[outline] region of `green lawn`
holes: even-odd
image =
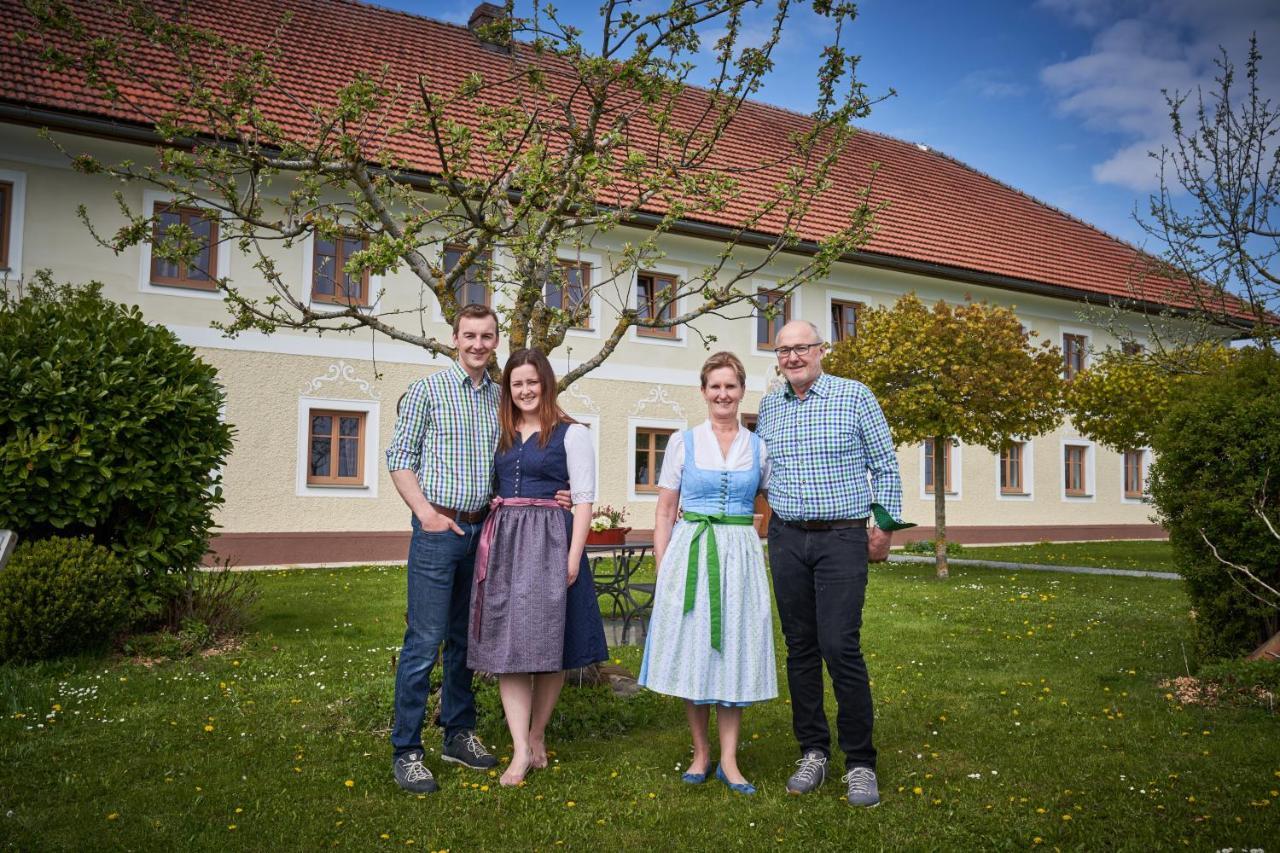
[[[738,798],[716,783],[690,789],[678,780],[688,745],[680,703],[648,694],[622,701],[602,689],[570,688],[550,737],[559,764],[533,775],[523,789],[501,790],[494,779],[439,763],[437,734],[428,741],[443,791],[423,799],[401,793],[391,781],[386,733],[392,693],[391,661],[403,627],[403,569],[375,568],[266,574],[257,632],[231,654],[148,667],[124,661],[85,660],[32,667],[0,667],[0,838],[19,849],[121,848],[173,850],[365,848],[482,849],[629,849],[659,845],[687,851],[784,846],[799,849],[1047,849],[1270,848],[1280,836],[1280,727],[1263,709],[1207,709],[1177,706],[1156,683],[1183,672],[1189,610],[1179,584],[1168,581],[955,568],[950,583],[935,582],[930,566],[875,566],[863,638],[874,680],[883,806],[870,812],[847,808],[837,782],[811,798],[789,798],[782,789],[795,755],[785,698],[748,710],[740,765],[762,791],[756,798]],[[493,687],[481,689],[482,735],[501,752],[507,748]],[[639,649],[619,648],[614,655],[635,670]]]
[[[989,546],[964,546],[962,552],[955,556],[965,559],[988,559],[996,561],[1036,564],[1165,571],[1176,571],[1170,544],[1165,540],[1125,540],[1092,542],[1044,542],[1031,545]]]

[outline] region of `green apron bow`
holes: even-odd
[[[690,542],[685,589],[684,613],[692,612],[695,604],[698,567],[698,540],[705,533],[709,533],[706,540],[710,618],[711,646],[718,651],[722,651],[721,586],[721,572],[716,537],[709,527],[716,524],[751,525],[755,521],[752,515],[706,514],[686,511],[683,515],[684,520],[698,525]]]

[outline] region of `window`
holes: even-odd
[[[637,277],[637,309],[641,319],[658,319],[669,321],[675,318],[675,295],[678,282],[674,276],[648,272],[640,272]],[[637,327],[636,331],[639,336],[675,339],[677,336],[676,329],[672,327],[665,328]]]
[[[485,253],[472,264],[455,283],[454,292],[459,308],[469,304],[479,304],[491,307],[491,298],[490,275],[492,263],[492,253]],[[444,270],[446,274],[450,273],[469,249],[465,246],[451,245],[445,247],[443,258]]]
[[[1146,480],[1145,451],[1125,451],[1123,458],[1124,473],[1123,478],[1124,497],[1131,499],[1141,499],[1146,497]]]
[[[1124,341],[1121,346],[1122,353],[1127,356],[1132,356],[1141,355],[1145,350],[1145,346],[1139,342],[1133,341]]]
[[[0,269],[9,269],[9,237],[13,215],[12,211],[13,203],[13,183],[6,181],[0,181]]]
[[[656,428],[637,428],[635,448],[635,492],[640,493],[656,493],[658,489],[657,482],[668,442],[675,430]]]
[[[1024,475],[1024,462],[1025,444],[1021,442],[1009,442],[1002,448],[1000,458],[1000,490],[1002,494],[1025,494]]]
[[[790,321],[790,297],[777,291],[769,290],[761,290],[757,297],[757,327],[756,344],[759,349],[773,350],[777,336],[784,324]],[[769,316],[770,309],[774,315]]]
[[[365,430],[366,413],[361,411],[343,411],[323,409],[311,409],[308,414],[308,451],[307,485],[364,485]]]
[[[345,272],[345,267],[351,256],[367,247],[367,242],[362,238],[345,235],[336,240],[329,239],[317,233],[314,237],[314,246],[311,300],[318,302],[364,306],[369,305],[369,273],[366,269],[355,275]]]
[[[1069,496],[1084,496],[1088,494],[1087,471],[1086,467],[1088,447],[1077,445],[1065,445],[1064,450],[1064,486],[1065,494]]]
[[[559,278],[552,276],[545,282],[544,297],[547,307],[572,312],[577,311],[587,297],[587,293],[590,288],[590,263],[561,260],[558,262]],[[579,323],[571,324],[570,328],[585,330],[591,329],[591,319],[589,310]]]
[[[860,303],[838,300],[831,300],[831,335],[830,339],[833,343],[848,339],[853,339],[856,335],[858,313],[864,306]]]
[[[934,493],[934,442],[930,438],[924,442],[924,474],[925,492],[929,494]],[[952,450],[953,442],[948,441],[944,443],[943,454],[944,480],[944,493],[953,493],[952,474]]]
[[[1063,333],[1064,376],[1067,380],[1071,380],[1084,369],[1087,345],[1087,339],[1085,335]]]
[[[180,226],[184,227],[201,248],[189,261],[175,262],[161,258],[152,250],[150,275],[151,283],[157,285],[216,291],[218,227],[216,220],[209,211],[193,207],[181,207],[173,204],[157,203],[153,208],[154,218],[153,245],[165,238],[171,230]]]

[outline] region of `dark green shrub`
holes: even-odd
[[[1248,568],[1271,587],[1280,587],[1280,545],[1255,510],[1264,501],[1269,518],[1276,524],[1280,482],[1280,357],[1266,350],[1242,350],[1226,372],[1183,382],[1151,439],[1156,458],[1151,475],[1152,498],[1170,534],[1170,540],[1195,613],[1199,651],[1203,657],[1232,657],[1252,650],[1280,629],[1280,611],[1252,594],[1263,590],[1217,560],[1204,540],[1206,536],[1224,559]]]
[[[16,530],[26,540],[57,535],[90,536],[151,576],[197,566],[206,550],[215,507],[223,501],[215,472],[231,450],[232,430],[219,419],[224,396],[213,369],[165,328],[147,325],[136,307],[124,307],[103,298],[96,283],[81,288],[55,284],[43,273],[22,299],[0,296],[0,526]]]
[[[0,572],[0,660],[36,660],[100,648],[128,625],[135,611],[134,589],[137,578],[135,570],[108,550],[82,538],[54,538],[20,544],[7,565]]]

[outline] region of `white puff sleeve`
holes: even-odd
[[[664,488],[675,491],[679,491],[681,484],[684,460],[683,431],[677,431],[670,436],[664,454],[664,460],[660,476],[657,484],[660,488]]]
[[[594,503],[596,494],[596,477],[595,450],[589,428],[581,424],[569,424],[564,439],[571,497],[572,504]]]

